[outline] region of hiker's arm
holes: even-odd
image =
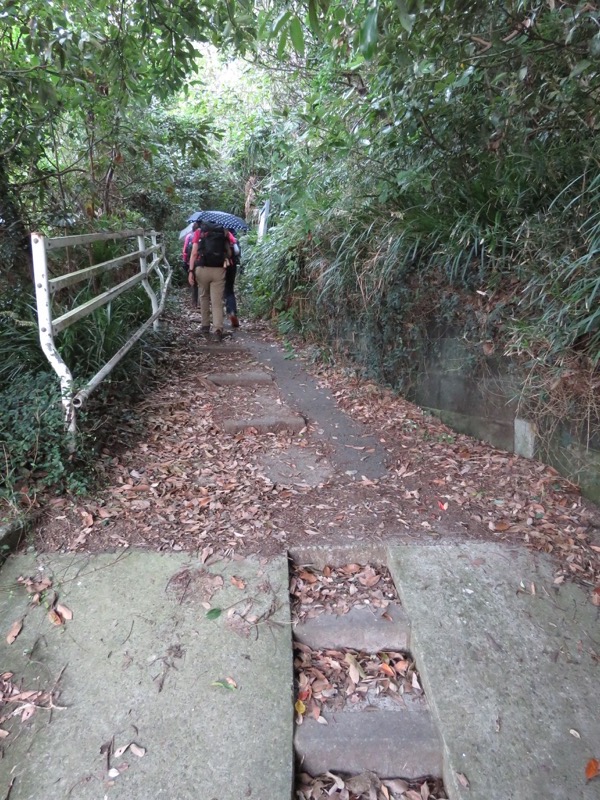
[[[190,257],[188,272],[188,283],[193,286],[195,281],[194,272],[195,264],[197,256],[198,250],[198,244],[196,241],[193,245]]]

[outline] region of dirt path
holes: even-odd
[[[357,541],[425,543],[471,539],[518,541],[556,558],[556,584],[574,577],[592,592],[600,582],[600,512],[551,468],[493,448],[452,430],[388,390],[352,376],[352,370],[311,365],[310,351],[302,352],[278,340],[266,326],[245,325],[235,344],[225,343],[216,353],[207,351],[199,334],[199,316],[183,307],[180,317],[168,316],[164,322],[176,332],[178,346],[171,351],[172,369],[161,386],[123,418],[115,421],[115,444],[102,455],[108,484],[95,495],[81,500],[62,498],[53,501],[30,541],[37,550],[95,552],[133,547],[161,550],[212,552],[230,555],[273,555],[302,544],[349,544]],[[251,418],[268,403],[274,410],[288,404],[307,418],[307,427],[298,434],[277,433],[259,434],[251,427],[236,435],[222,432],[223,421],[234,416]],[[272,387],[216,387],[206,377],[215,371],[237,372],[260,369],[274,375]],[[370,458],[385,466],[376,478],[365,466]]]

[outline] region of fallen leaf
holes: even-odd
[[[345,789],[345,785],[343,779],[339,776],[327,771],[326,775],[334,781],[335,788],[341,791]]]
[[[108,777],[112,779],[113,779],[119,776],[120,774],[119,770],[113,767],[114,768],[109,769],[108,773]]]
[[[359,684],[361,677],[361,673],[360,668],[356,659],[351,653],[346,653],[344,659],[349,665],[349,674],[350,678],[354,684]]]
[[[212,608],[211,610],[207,612],[206,617],[209,620],[214,620],[218,618],[221,614],[223,609],[219,608]]]
[[[19,635],[23,627],[23,620],[16,620],[12,625],[6,637],[7,644],[12,644],[16,639]]]
[[[597,759],[593,758],[588,761],[586,766],[585,773],[586,780],[590,781],[597,777],[600,773],[600,763]]]
[[[396,794],[403,794],[407,792],[409,788],[409,786],[407,782],[401,779],[396,779],[392,780],[385,780],[384,783],[385,786],[390,789]]]
[[[305,701],[309,699],[312,693],[311,687],[309,686],[308,686],[298,692],[298,699],[302,701]]]
[[[27,720],[32,717],[35,712],[35,706],[32,704],[28,704],[23,707],[21,714],[21,718],[24,723]]]
[[[570,734],[576,738],[579,739],[581,738],[579,732],[574,729],[570,729]]]
[[[5,729],[0,729],[0,739],[3,739],[9,736],[9,731],[3,730]]]
[[[58,603],[55,607],[55,609],[60,616],[65,620],[69,620],[69,621],[73,619],[73,614],[71,610],[67,607],[62,604]]]
[[[94,520],[93,515],[87,512],[82,512],[81,514],[83,521],[85,527],[92,527],[94,523]]]
[[[231,583],[239,589],[242,590],[246,588],[246,584],[244,580],[243,579],[235,575],[231,577]]]
[[[115,749],[114,756],[116,758],[120,758],[128,749],[130,745],[128,744]]]
[[[301,715],[304,715],[306,711],[306,706],[304,702],[302,700],[298,699],[295,703],[294,707],[297,713]]]
[[[221,679],[215,681],[210,685],[217,687],[226,689],[230,691],[234,691],[237,687],[236,682],[229,678]]]
[[[130,749],[133,754],[140,758],[145,756],[146,752],[145,748],[136,744],[133,741],[130,745]]]
[[[448,502],[442,503],[442,502],[438,500],[438,507],[442,510],[444,511],[448,509]]]
[[[321,715],[316,719],[317,723],[327,725],[328,723],[327,719]]]
[[[63,620],[61,616],[55,610],[51,610],[48,614],[48,618],[50,622],[54,625],[59,626],[63,624]]]
[[[461,773],[456,773],[456,776],[460,784],[465,788],[470,788],[470,784],[469,781],[465,775]]]
[[[308,583],[315,583],[318,579],[316,575],[305,570],[299,571],[299,577]]]
[[[492,530],[501,532],[505,531],[509,529],[511,525],[511,523],[505,520],[499,520],[493,523]]]
[[[592,592],[591,600],[594,606],[600,607],[600,587],[596,587]]]

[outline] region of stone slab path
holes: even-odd
[[[600,615],[579,586],[555,584],[550,559],[517,548],[475,543],[464,546],[404,547],[390,548],[389,566],[411,625],[411,646],[444,747],[444,781],[450,797],[473,800],[503,799],[508,800],[590,800],[600,798],[600,783],[585,780],[585,765],[598,754],[600,746]]]
[[[362,426],[340,411],[331,395],[316,382],[296,359],[290,357],[278,345],[263,341],[240,332],[239,338],[257,360],[273,369],[279,389],[286,402],[294,411],[315,422],[317,433],[331,448],[331,460],[336,468],[342,472],[352,473],[359,478],[363,475],[369,479],[379,478],[386,474],[385,451],[376,437],[367,434]]]
[[[10,800],[89,800],[106,797],[125,800],[239,800],[245,797],[278,800],[291,796],[293,768],[292,734],[293,692],[287,561],[281,557],[264,564],[252,559],[206,565],[186,554],[127,553],[88,557],[68,555],[45,557],[22,556],[9,559],[0,573],[0,621],[23,620],[23,630],[10,646],[2,636],[0,656],[3,671],[13,671],[25,691],[59,689],[58,710],[37,709],[29,722],[14,722],[10,745],[0,763],[0,796],[13,781]],[[19,576],[50,576],[53,585],[44,595],[48,601],[55,592],[74,617],[60,626],[52,625],[44,606],[30,607],[25,589],[16,582]],[[146,752],[141,758],[128,749],[120,758],[114,752],[133,741]],[[217,619],[210,619],[203,604],[224,610]]]

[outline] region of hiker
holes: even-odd
[[[237,303],[234,290],[234,286],[237,273],[241,258],[241,250],[234,231],[229,229],[230,234],[234,239],[232,246],[232,257],[231,262],[226,271],[224,293],[226,314],[229,318],[232,328],[239,328],[239,320],[237,314]]]
[[[188,280],[191,287],[196,282],[200,289],[201,329],[204,335],[208,336],[210,331],[211,306],[216,338],[220,341],[224,338],[223,327],[223,305],[226,270],[232,259],[235,238],[225,228],[201,221],[199,228],[193,233],[191,254],[189,259]]]
[[[182,266],[187,276],[189,269],[189,264],[193,241],[193,235],[200,225],[197,221],[192,224],[192,231],[185,236],[182,252]],[[195,280],[191,288],[192,308],[198,308],[198,285]]]

